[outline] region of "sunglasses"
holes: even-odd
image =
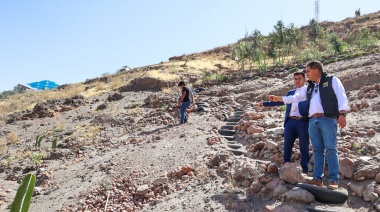
[[[318,93],[318,86],[316,86],[314,90],[315,93]]]

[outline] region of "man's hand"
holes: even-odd
[[[261,107],[263,107],[263,102],[258,102],[258,106]]]
[[[269,95],[267,96],[269,100],[273,102],[277,102],[277,97],[274,95]]]
[[[178,103],[177,106],[178,109],[181,105],[181,103]]]
[[[340,128],[344,128],[346,125],[346,117],[345,117],[341,115],[339,115],[338,120],[338,124]]]

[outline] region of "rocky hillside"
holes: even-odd
[[[83,89],[68,97],[58,97],[78,85],[69,85],[60,91],[55,91],[57,98],[38,102],[28,109],[7,113],[2,119],[0,131],[0,152],[1,156],[0,177],[0,209],[5,212],[13,200],[20,183],[27,173],[34,173],[38,179],[29,211],[346,211],[380,211],[380,62],[380,54],[368,53],[357,57],[330,61],[325,66],[325,71],[340,78],[346,90],[351,110],[347,118],[347,128],[339,129],[338,142],[341,180],[339,190],[335,192],[325,189],[317,191],[302,187],[305,177],[301,172],[299,164],[300,154],[298,145],[295,145],[291,163],[283,165],[283,108],[261,108],[256,105],[269,94],[281,95],[293,87],[292,72],[288,66],[263,73],[251,71],[236,72],[236,66],[229,56],[229,47],[225,46],[201,53],[171,58],[169,62],[135,69],[128,73],[119,73],[122,83],[117,84],[112,81],[116,76],[95,79],[82,83]],[[175,83],[180,79],[184,79],[194,88],[197,105],[188,109],[189,123],[178,125],[178,110],[175,106],[180,93]],[[347,25],[354,27],[356,23],[370,23],[378,27],[377,13],[345,21],[324,27]],[[211,73],[223,73],[229,80],[207,80],[200,67],[205,67]],[[98,92],[100,86],[111,88],[105,92]],[[31,98],[34,94],[26,94],[17,98]],[[308,175],[312,176],[313,164],[312,159]],[[327,200],[322,196],[326,193],[331,198]],[[41,141],[36,136],[43,136]]]

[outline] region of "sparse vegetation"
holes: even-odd
[[[11,132],[7,134],[7,139],[10,143],[14,144],[18,144],[20,143],[19,136],[18,137],[17,133],[13,132]]]
[[[167,138],[182,135],[176,131],[174,136],[170,134],[177,126],[171,126],[177,116],[169,115],[174,110],[168,106],[172,102],[162,98],[159,105],[146,107],[142,100],[151,92],[123,92],[125,99],[119,102],[108,102],[105,110],[96,110],[110,91],[117,92],[118,88],[130,82],[136,77],[151,77],[169,81],[176,81],[178,76],[193,84],[201,85],[206,82],[204,88],[208,89],[209,85],[218,84],[197,97],[203,102],[203,94],[209,98],[218,98],[222,104],[212,108],[212,113],[230,103],[228,97],[241,96],[235,101],[250,102],[272,89],[286,89],[280,83],[286,84],[293,72],[300,71],[298,64],[313,59],[320,59],[325,64],[376,52],[380,33],[373,33],[360,29],[343,37],[337,32],[322,31],[320,35],[311,37],[309,27],[304,27],[302,33],[291,24],[287,26],[280,20],[268,36],[264,36],[257,29],[239,42],[249,54],[243,53],[243,61],[234,61],[229,52],[231,45],[219,52],[204,53],[188,56],[183,59],[116,73],[115,75],[107,75],[108,81],[97,81],[74,84],[62,90],[50,90],[19,94],[13,94],[0,101],[0,125],[4,124],[9,113],[32,108],[37,103],[52,99],[59,99],[81,95],[94,98],[85,99],[86,103],[75,110],[61,113],[45,119],[32,117],[28,120],[5,126],[0,142],[0,156],[1,168],[7,170],[15,170],[19,173],[32,170],[44,167],[47,173],[65,169],[70,170],[69,176],[81,177],[83,181],[94,182],[107,192],[91,194],[95,201],[102,200],[102,209],[111,211],[111,205],[115,204],[115,191],[117,184],[135,189],[141,182],[115,182],[110,178],[105,178],[101,183],[90,174],[94,171],[112,171],[112,178],[120,170],[127,171],[131,174],[140,174],[141,170],[121,169],[123,163],[133,162],[135,154],[145,155],[139,150],[170,151],[169,149],[161,149],[154,142],[167,142]],[[265,172],[267,165],[260,164],[253,176],[245,175],[240,179],[233,179],[232,175],[218,176],[210,169],[196,165],[196,174],[189,179],[195,179],[205,187],[221,180],[217,177],[225,177],[224,189],[239,192],[243,191],[242,182],[260,180],[271,176],[259,175]],[[191,138],[205,135],[217,125],[209,126],[208,114],[203,114],[202,120],[190,117],[190,122],[203,122],[193,128],[197,133],[189,132],[189,139],[185,137],[188,143],[193,142]],[[372,154],[372,149],[368,150],[364,141],[357,140],[347,132],[353,138],[348,142],[357,141],[352,146],[348,145],[346,153],[353,153],[352,156]],[[157,96],[168,96],[171,101],[177,95],[178,89],[165,84]],[[257,80],[263,78],[260,82],[249,82],[240,89],[224,89],[239,83],[243,74],[244,80],[249,79]],[[71,160],[62,160],[61,167],[54,169],[45,158],[50,155],[49,161],[64,157]],[[155,168],[161,168],[159,163],[148,162],[141,168],[150,167],[152,175],[158,176]],[[130,134],[143,137],[137,143],[131,142]],[[283,114],[287,106],[281,106],[276,109],[278,114]],[[281,79],[271,79],[280,68]],[[224,92],[215,92],[214,88],[221,84]],[[162,119],[166,119],[169,124],[162,128]],[[83,169],[71,169],[74,163]],[[313,22],[316,31],[323,29]],[[105,161],[100,158],[106,154],[110,155]],[[186,159],[192,160],[192,154],[187,154]],[[144,177],[149,178],[150,174],[143,171]],[[67,193],[63,185],[61,194]],[[56,194],[47,193],[49,199]],[[164,157],[171,159],[172,152]],[[262,84],[265,90],[255,86]],[[181,184],[187,184],[180,176]],[[247,78],[245,74],[249,72],[244,69],[251,69]],[[109,209],[107,207],[108,197],[110,197]],[[16,175],[17,181],[21,180],[20,175]],[[260,152],[259,156],[265,154],[265,150]],[[273,159],[271,152],[267,158]],[[51,191],[55,188],[51,187],[45,191]],[[142,196],[138,197],[144,200],[149,199]],[[117,154],[111,151],[118,148]],[[58,180],[60,176],[52,174]],[[145,144],[154,145],[146,148]],[[282,72],[285,68],[289,73]],[[272,119],[279,118],[276,114]],[[14,129],[21,131],[9,132]],[[58,146],[63,149],[56,151]],[[196,149],[190,153],[197,153]],[[338,145],[348,144],[343,142]],[[357,95],[354,91],[351,95]],[[187,146],[183,150],[188,151]],[[84,159],[84,163],[78,163]],[[21,134],[25,132],[29,135]]]
[[[202,81],[205,82],[213,81],[222,82],[226,82],[228,81],[228,77],[226,75],[222,74],[213,73],[209,72],[204,72],[202,76]]]
[[[244,70],[247,66],[251,71],[254,63],[256,66],[255,70],[262,72],[271,69],[266,61],[272,58],[272,66],[282,67],[286,64],[297,63],[304,63],[312,59],[320,60],[334,56],[339,56],[357,50],[367,52],[378,52],[378,41],[380,37],[380,33],[376,32],[372,32],[367,28],[361,28],[356,32],[348,32],[348,37],[344,37],[333,32],[325,31],[318,22],[312,19],[307,27],[307,32],[305,35],[291,23],[288,27],[280,20],[274,26],[274,30],[266,36],[262,35],[259,30],[255,30],[250,36],[247,32],[244,38],[237,41],[231,48],[231,56],[236,62],[238,66],[238,70]]]

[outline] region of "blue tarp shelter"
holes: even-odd
[[[52,81],[46,80],[42,80],[44,81],[36,82],[28,83],[29,86],[36,89],[41,90],[49,89],[50,90],[54,88],[60,87],[59,86],[59,85]]]

